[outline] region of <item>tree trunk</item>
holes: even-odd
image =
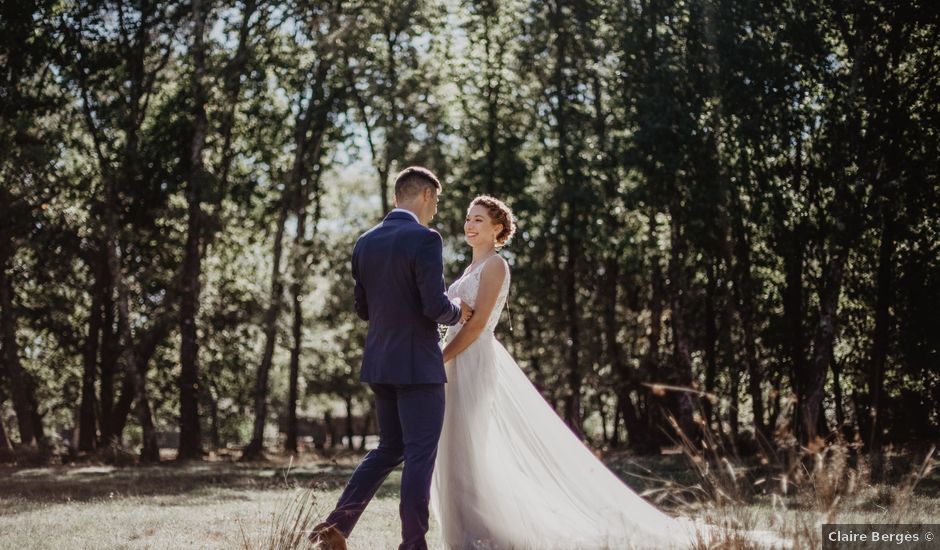
[[[871,356],[871,363],[868,387],[871,405],[869,415],[870,424],[867,441],[870,452],[877,452],[881,446],[881,412],[882,408],[884,375],[892,322],[891,311],[894,281],[894,253],[896,248],[895,233],[895,225],[892,213],[886,213],[882,231],[877,272],[877,295],[875,309],[875,323]]]
[[[243,77],[249,56],[248,46],[250,38],[251,19],[257,10],[258,4],[256,0],[246,0],[239,29],[239,38],[235,53],[227,68],[224,83],[226,95],[227,108],[221,117],[219,133],[223,144],[221,151],[222,160],[219,176],[216,205],[217,210],[221,207],[221,203],[228,191],[228,181],[232,162],[235,153],[232,146],[232,139],[236,116],[236,110],[239,103]],[[221,224],[217,223],[212,225],[213,231],[207,231],[206,242],[207,247],[212,242],[214,233],[218,230]]]
[[[114,440],[115,435],[114,424],[114,378],[119,350],[119,341],[114,316],[113,288],[108,270],[104,268],[103,273],[104,281],[102,310],[103,314],[102,340],[100,346],[100,370],[99,407],[98,415],[100,436],[98,447],[110,445]],[[106,264],[106,255],[101,259]]]
[[[563,225],[566,229],[564,236],[565,260],[561,268],[562,298],[567,338],[565,358],[566,368],[567,393],[564,403],[564,417],[567,424],[580,439],[584,438],[581,426],[581,395],[583,380],[581,365],[581,339],[579,306],[577,298],[579,261],[582,253],[577,200],[572,196],[579,183],[574,173],[577,169],[569,149],[571,142],[568,123],[568,84],[566,70],[569,63],[567,37],[563,30],[565,24],[563,11],[557,6],[550,6],[551,24],[556,36],[555,49],[555,61],[551,83],[554,95],[553,108],[557,138],[557,173],[561,183],[564,218]]]
[[[720,232],[718,247],[721,262],[716,267],[724,266],[722,284],[715,287],[719,291],[722,305],[719,315],[718,346],[721,357],[728,370],[730,400],[728,422],[732,443],[738,440],[740,428],[740,385],[741,373],[732,335],[736,312],[739,320],[743,317],[741,309],[743,303],[741,291],[737,288],[737,284],[746,274],[749,278],[749,270],[745,273],[739,262],[735,263],[735,237],[738,233],[730,219],[729,211],[734,211],[735,218],[740,218],[741,205],[733,193],[726,203],[727,208],[719,208]]]
[[[617,311],[617,306],[620,300],[620,268],[619,261],[622,243],[618,242],[603,250],[604,272],[601,295],[604,324],[604,340],[606,355],[617,378],[617,404],[613,417],[613,430],[609,440],[613,446],[619,445],[619,418],[623,416],[630,441],[640,442],[646,439],[637,416],[637,412],[629,393],[637,387],[637,382],[631,367],[626,363],[618,338],[621,326]],[[601,80],[595,76],[592,81],[594,101],[594,128],[602,155],[600,164],[604,197],[607,206],[604,210],[605,227],[609,230],[619,226],[619,221],[614,212],[614,205],[618,204],[618,180],[615,161],[608,146],[607,114],[603,104],[603,92]],[[495,142],[490,146],[495,147]]]
[[[804,267],[807,223],[802,216],[791,229],[778,224],[777,229],[777,240],[781,248],[784,263],[785,285],[783,292],[783,305],[785,340],[791,371],[791,383],[797,399],[793,414],[793,429],[798,440],[802,431],[802,405],[804,396],[801,387],[801,378],[807,370],[806,339],[804,328],[804,296],[803,273]],[[803,161],[803,140],[798,130],[794,128],[792,132],[796,145],[796,152],[792,165],[791,188],[794,193],[801,193],[804,172]],[[781,206],[775,215],[782,221],[785,217],[785,210]]]
[[[663,320],[664,300],[664,284],[658,249],[650,259],[651,281],[651,290],[649,307],[650,315],[650,325],[647,340],[647,349],[642,361],[644,379],[654,381],[659,379],[657,372],[660,366],[660,344]],[[657,394],[647,391],[646,395],[644,413],[645,434],[647,438],[645,441],[635,440],[631,433],[630,446],[646,454],[659,454],[661,450],[661,429],[660,416],[661,402]],[[651,213],[649,225],[650,241],[655,248],[656,239],[656,227],[655,214]]]
[[[307,264],[310,252],[306,244],[307,212],[311,187],[314,197],[312,228],[315,237],[321,214],[321,191],[320,182],[323,170],[317,168],[301,188],[297,208],[298,224],[292,253],[293,269],[293,278],[290,292],[293,310],[293,324],[292,328],[293,344],[290,357],[289,390],[287,406],[287,435],[285,445],[287,452],[297,453],[297,404],[299,397],[299,380],[300,352],[302,348],[302,340],[303,312],[301,295],[305,288],[304,282],[307,276]],[[319,156],[319,145],[316,152]]]
[[[669,292],[670,296],[670,320],[672,329],[675,365],[677,369],[674,379],[680,386],[691,389],[693,378],[689,334],[685,324],[684,296],[685,292],[684,262],[687,244],[681,230],[681,224],[678,201],[674,201],[670,210],[670,232],[671,242],[668,266],[670,283]],[[691,391],[682,391],[677,395],[678,411],[678,424],[688,438],[694,442],[698,441],[700,434],[694,419],[694,413],[697,401]]]
[[[196,325],[200,299],[200,278],[201,272],[203,224],[202,198],[205,193],[206,177],[203,156],[207,132],[205,76],[205,54],[204,35],[209,9],[201,0],[192,0],[193,42],[191,49],[193,64],[192,86],[193,90],[192,134],[189,149],[189,169],[186,195],[188,206],[188,228],[181,274],[180,319],[180,374],[178,380],[180,400],[180,434],[177,460],[201,459],[203,454],[198,406],[199,386],[197,329]]]
[[[868,416],[868,412],[870,403],[865,403],[864,398],[856,387],[851,394],[852,405],[855,418],[857,425],[858,435],[861,436],[870,432],[870,417]],[[879,455],[875,455],[876,459]]]
[[[483,36],[485,60],[484,65],[484,73],[486,109],[487,114],[485,125],[486,129],[485,152],[485,176],[491,187],[491,193],[500,197],[503,190],[499,185],[500,175],[497,170],[497,161],[499,150],[497,134],[499,122],[499,104],[502,86],[502,62],[498,63],[495,71],[492,60],[493,39],[491,31],[491,19],[498,16],[498,6],[494,3],[487,5],[481,12],[484,31]],[[502,56],[502,47],[497,55]]]
[[[848,249],[836,243],[829,263],[824,269],[822,287],[820,291],[819,312],[813,348],[812,360],[799,378],[800,386],[802,425],[801,442],[805,444],[815,441],[822,431],[824,418],[822,411],[825,383],[833,350],[837,309],[848,251]]]
[[[779,369],[776,369],[771,381],[771,385],[773,389],[771,393],[772,397],[767,426],[770,433],[773,434],[776,430],[778,420],[780,416],[782,405],[782,398],[780,389],[782,385],[783,372]]]
[[[794,411],[794,428],[799,434],[802,423],[802,394],[799,384],[800,377],[807,369],[806,363],[805,340],[803,325],[803,287],[804,245],[801,228],[797,226],[794,230],[785,234],[783,261],[784,259],[785,283],[783,294],[783,304],[786,346],[791,366],[791,377],[794,390],[797,396],[797,406]]]
[[[112,237],[108,237],[108,261],[113,280],[118,284],[118,321],[122,344],[121,360],[124,365],[125,375],[128,379],[136,398],[137,408],[137,414],[143,433],[143,441],[140,458],[144,462],[159,462],[159,453],[149,400],[146,388],[145,377],[137,370],[137,361],[133,343],[133,335],[130,328],[129,293],[123,280],[123,276],[120,272],[119,257],[116,249],[117,244]]]
[[[839,433],[843,433],[843,429],[845,426],[845,418],[843,406],[843,390],[841,380],[841,367],[833,355],[829,362],[833,380],[833,394],[836,419],[836,427]]]
[[[113,409],[113,416],[110,423],[113,431],[112,438],[116,443],[123,444],[123,434],[134,400],[135,394],[133,377],[128,376],[125,371],[122,379],[121,392]],[[143,375],[146,376],[146,370]]]
[[[12,261],[15,251],[14,237],[11,233],[12,229],[8,220],[12,219],[12,199],[6,190],[0,188],[0,219],[4,220],[0,225],[0,338],[2,338],[2,358],[19,429],[21,445],[36,448],[42,443],[42,426],[37,422],[38,414],[34,407],[33,385],[29,373],[23,368],[19,355],[19,345],[17,341],[17,318],[14,308],[14,290],[12,278]]]
[[[387,87],[385,93],[389,103],[389,108],[385,124],[385,148],[382,163],[378,170],[379,172],[381,200],[383,215],[390,210],[389,200],[388,181],[393,161],[401,162],[407,150],[406,138],[399,120],[399,72],[397,68],[398,55],[396,51],[397,43],[403,29],[393,30],[387,26],[385,35],[386,41],[386,56],[388,63],[386,77]]]
[[[194,129],[190,147],[190,175],[187,193],[189,222],[182,275],[183,283],[180,318],[181,339],[180,410],[180,458],[201,458],[202,452],[198,404],[199,387],[198,346],[196,324],[201,286],[201,261],[222,226],[220,219],[222,203],[227,193],[230,169],[234,155],[232,144],[232,138],[245,68],[248,60],[251,20],[258,7],[256,0],[247,0],[244,5],[235,54],[226,68],[223,86],[226,93],[226,110],[222,113],[219,133],[222,143],[218,187],[215,191],[215,211],[209,224],[202,205],[208,190],[204,188],[206,177],[203,155],[207,133],[205,75],[205,54],[204,37],[209,8],[198,2],[193,3],[194,36],[193,51]],[[213,446],[219,447],[217,417],[213,421]]]
[[[310,95],[298,120],[294,135],[295,149],[291,172],[281,198],[274,243],[270,300],[263,323],[265,343],[262,359],[256,380],[254,396],[255,417],[252,438],[244,450],[240,460],[251,460],[263,458],[263,437],[267,414],[268,380],[274,352],[277,320],[281,309],[284,286],[281,270],[285,224],[303,176],[308,159],[319,159],[323,141],[327,128],[329,113],[339,94],[325,95],[324,89],[331,62],[325,59],[318,64],[313,81],[324,88],[316,88]],[[313,137],[309,135],[312,126],[314,130]]]
[[[137,362],[136,369],[142,379],[146,380],[149,364],[159,344],[166,339],[177,318],[168,311],[164,311],[156,318],[148,328],[138,339],[137,346],[134,351],[134,356]],[[136,395],[135,378],[127,376],[126,371],[122,381],[122,388],[120,397],[113,410],[111,421],[113,432],[113,439],[120,443],[127,418]],[[172,299],[168,297],[167,302],[172,302]]]
[[[375,141],[373,126],[369,120],[368,114],[366,110],[367,104],[360,94],[356,91],[354,83],[350,82],[350,88],[362,117],[363,124],[366,134],[366,138],[374,165],[378,173],[379,191],[382,213],[383,217],[390,209],[388,198],[388,188],[389,164],[388,160],[379,160],[379,155]],[[389,157],[386,149],[385,159]]]
[[[298,452],[297,440],[298,436],[297,415],[297,405],[299,389],[299,360],[302,343],[302,326],[303,318],[302,303],[299,288],[299,283],[293,282],[291,292],[291,298],[293,310],[292,336],[293,342],[290,358],[289,385],[289,390],[287,402],[287,416],[285,446],[285,451],[294,454]],[[298,223],[298,231],[301,231],[302,224]]]
[[[293,270],[290,291],[293,316],[292,325],[292,345],[290,357],[289,382],[289,392],[287,402],[287,420],[285,446],[285,451],[296,454],[298,450],[297,445],[297,406],[298,396],[300,355],[302,347],[303,305],[301,296],[304,287],[303,282],[306,277],[305,263],[306,255],[306,248],[304,244],[306,239],[307,201],[307,185],[304,181],[298,194],[297,217],[297,226],[292,255]]]
[[[601,436],[601,442],[603,446],[608,446],[610,439],[608,421],[608,411],[604,401],[605,395],[599,393],[595,395],[594,404],[595,410],[597,411],[600,418]]]
[[[327,410],[324,414],[324,423],[330,442],[329,446],[331,449],[336,447],[337,443],[337,435],[336,430],[331,413]]]
[[[375,410],[374,401],[370,400],[369,409],[364,418],[362,426],[362,433],[361,431],[362,438],[360,442],[359,448],[360,452],[366,450],[367,438],[370,433],[374,418]]]
[[[344,397],[346,412],[345,424],[347,441],[347,448],[351,450],[355,448],[353,440],[355,433],[353,420],[353,408],[352,395],[348,394]]]
[[[78,57],[77,68],[83,114],[94,148],[105,189],[101,228],[111,292],[116,293],[117,319],[117,337],[120,342],[120,359],[137,399],[137,414],[143,431],[142,462],[159,461],[159,452],[144,378],[138,370],[130,317],[130,292],[124,278],[122,263],[119,184],[129,187],[137,183],[139,172],[139,134],[157,72],[163,68],[164,64],[156,64],[156,68],[149,72],[146,60],[151,33],[156,23],[150,16],[153,12],[145,7],[140,10],[140,17],[131,37],[121,25],[120,36],[128,45],[121,51],[127,56],[119,60],[127,74],[126,98],[121,104],[128,109],[120,113],[120,126],[116,129],[123,133],[124,140],[120,151],[113,151],[113,156],[121,160],[116,170],[111,164],[111,155],[104,152],[108,145],[104,132],[99,129],[95,120],[93,104],[88,87],[86,68]]]
[[[221,441],[220,430],[219,405],[218,405],[220,393],[218,389],[213,383],[209,382],[206,387],[206,398],[209,406],[210,434],[210,440],[213,450],[221,449],[223,445]]]
[[[112,432],[111,439],[118,443],[121,443],[128,415],[135,398],[139,395],[138,388],[146,382],[150,361],[157,348],[170,332],[175,318],[169,311],[164,311],[153,321],[146,331],[139,334],[136,344],[125,344],[120,349],[120,358],[124,367],[124,376],[121,383],[121,394],[114,407],[110,422]],[[138,400],[137,417],[142,426],[154,428],[148,400],[147,406],[142,409]],[[149,457],[145,460],[155,461],[159,454],[148,448]],[[123,334],[124,329],[121,324],[120,308],[118,308],[118,333]],[[130,367],[126,362],[130,356],[134,363]],[[156,435],[151,442],[156,450]],[[132,345],[129,356],[125,348]],[[147,438],[145,429],[145,445]],[[168,298],[167,302],[173,302]]]
[[[529,315],[524,315],[522,320],[523,330],[523,340],[525,343],[525,348],[528,352],[528,362],[531,373],[530,377],[533,384],[542,396],[548,398],[545,389],[544,378],[538,350],[537,334],[535,329],[536,324]]]
[[[613,428],[610,435],[609,444],[611,448],[619,448],[622,440],[620,432],[620,421],[624,414],[622,410],[621,401],[623,397],[621,393],[617,393],[615,396],[616,402],[613,414]]]
[[[14,450],[11,442],[7,434],[3,421],[2,414],[0,414],[0,463],[14,459]],[[0,410],[2,412],[4,403],[0,399]]]
[[[140,457],[141,462],[159,462],[159,450],[148,397],[145,378],[137,368],[137,362],[130,322],[129,292],[123,277],[116,238],[117,228],[114,218],[114,194],[112,190],[108,217],[107,254],[109,271],[117,289],[118,324],[122,345],[121,360],[124,366],[125,374],[133,388],[137,404],[137,414],[143,433],[143,441]]]
[[[708,261],[706,268],[705,327],[705,361],[706,365],[705,372],[705,392],[710,396],[715,394],[715,389],[717,370],[717,346],[718,332],[717,315],[715,306],[717,291],[717,285],[715,269],[715,261]],[[714,413],[711,397],[704,399],[703,407],[705,425],[708,429],[712,429]]]
[[[277,321],[281,307],[283,288],[283,283],[281,271],[281,262],[283,247],[283,238],[287,216],[289,209],[289,191],[285,189],[285,194],[281,199],[275,235],[272,268],[271,289],[269,297],[269,304],[263,320],[265,344],[261,363],[258,370],[254,393],[254,409],[255,415],[252,438],[242,455],[241,460],[255,460],[263,458],[263,446],[264,430],[267,418],[267,399],[269,374],[273,358],[276,336]]]
[[[580,319],[577,300],[577,278],[576,271],[578,267],[576,260],[572,256],[579,254],[576,250],[577,244],[573,240],[568,246],[569,263],[564,268],[564,306],[567,329],[567,371],[568,393],[565,400],[564,413],[566,422],[578,437],[583,439],[584,435],[581,428],[582,417],[581,404],[581,396],[583,380],[580,358],[581,341],[580,334]]]
[[[209,403],[210,409],[210,441],[213,449],[217,451],[217,450],[222,448],[219,424],[219,414],[218,401],[213,397]]]
[[[766,426],[764,408],[764,401],[761,388],[763,378],[758,360],[755,334],[757,321],[754,313],[753,278],[751,266],[751,248],[750,239],[745,226],[743,206],[737,196],[732,195],[734,249],[736,281],[735,289],[744,340],[744,351],[748,374],[748,388],[751,398],[755,433],[759,441],[767,441],[769,436]]]
[[[83,349],[83,366],[82,389],[79,420],[78,450],[88,452],[94,450],[96,442],[96,422],[95,383],[103,318],[104,295],[107,291],[105,275],[107,268],[106,262],[100,261],[94,267],[94,281],[92,291],[92,304],[89,312],[88,331]]]
[[[719,350],[723,362],[727,367],[727,373],[729,381],[728,392],[729,396],[728,427],[730,437],[732,442],[736,442],[739,438],[740,424],[739,414],[740,410],[739,396],[740,392],[740,382],[741,374],[733,343],[732,330],[734,319],[734,305],[733,292],[728,289],[729,282],[724,282],[719,288],[723,305],[719,315],[718,340]],[[725,267],[723,272],[727,275],[723,279],[728,280],[727,274],[732,273],[732,261],[729,253],[723,259]]]
[[[389,185],[388,181],[390,170],[390,161],[385,161],[382,167],[378,168],[379,176],[379,184],[381,199],[381,204],[383,215],[391,210],[388,197],[389,193]]]

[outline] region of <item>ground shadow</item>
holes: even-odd
[[[238,491],[279,490],[300,487],[314,487],[321,491],[343,487],[353,470],[353,465],[316,462],[287,467],[265,463],[249,464],[207,462],[203,463],[167,464],[148,466],[130,466],[120,467],[100,465],[54,466],[31,468],[0,467],[0,503],[5,500],[17,503],[12,512],[32,503],[84,502],[111,499],[156,496],[172,496],[213,494],[213,498],[232,499],[241,498]],[[0,506],[0,513],[11,513],[10,507]]]

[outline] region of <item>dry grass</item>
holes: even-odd
[[[648,468],[635,459],[625,468],[626,474],[646,483],[645,496],[683,516],[689,516],[720,528],[722,535],[711,547],[734,549],[760,547],[749,542],[744,534],[748,531],[769,531],[790,542],[794,548],[820,548],[820,525],[824,523],[930,523],[940,516],[940,478],[935,447],[898,452],[890,449],[873,462],[869,456],[861,453],[859,443],[849,443],[837,437],[829,441],[819,440],[806,447],[798,445],[793,437],[781,437],[791,445],[778,447],[762,442],[757,456],[746,460],[737,456],[736,451],[704,427],[696,444],[682,433],[675,419],[670,420],[679,435],[673,465],[682,475],[676,476],[662,470],[663,462],[656,458]]]
[[[333,505],[357,461],[357,456],[336,459],[310,458],[289,467],[289,461],[274,464],[200,463],[146,467],[58,466],[22,469],[0,467],[0,549],[55,549],[66,548],[91,549],[162,549],[305,548],[303,532]],[[394,548],[399,543],[398,504],[399,475],[393,474],[367,510],[349,542],[352,548]],[[437,531],[431,533],[428,541],[437,543]]]
[[[0,548],[220,548],[268,549],[307,548],[303,534],[329,511],[359,458],[355,455],[338,458],[307,457],[299,463],[281,462],[258,464],[215,462],[145,467],[117,467],[98,465],[0,469]],[[819,548],[819,524],[832,522],[857,523],[927,522],[940,516],[940,478],[935,470],[936,456],[921,456],[916,460],[887,460],[875,475],[866,459],[853,454],[852,448],[830,445],[811,451],[806,449],[761,460],[719,459],[699,451],[657,457],[611,456],[610,464],[630,485],[672,513],[719,526],[724,535],[711,548],[738,549],[757,547],[739,534],[744,530],[769,530],[794,543],[794,548]],[[398,500],[399,476],[394,473],[365,513],[349,542],[352,549],[395,548],[399,541]],[[432,547],[440,541],[436,525],[428,536]],[[887,474],[886,481],[873,481]]]

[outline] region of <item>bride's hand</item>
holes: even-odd
[[[461,317],[460,322],[461,324],[465,323],[471,319],[473,315],[474,311],[469,305],[462,301],[461,301],[460,305],[461,309]]]

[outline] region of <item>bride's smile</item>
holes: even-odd
[[[502,224],[494,223],[486,207],[479,204],[469,208],[465,221],[464,229],[465,239],[468,244],[475,249],[481,246],[495,246],[496,236],[502,231],[504,226]]]

